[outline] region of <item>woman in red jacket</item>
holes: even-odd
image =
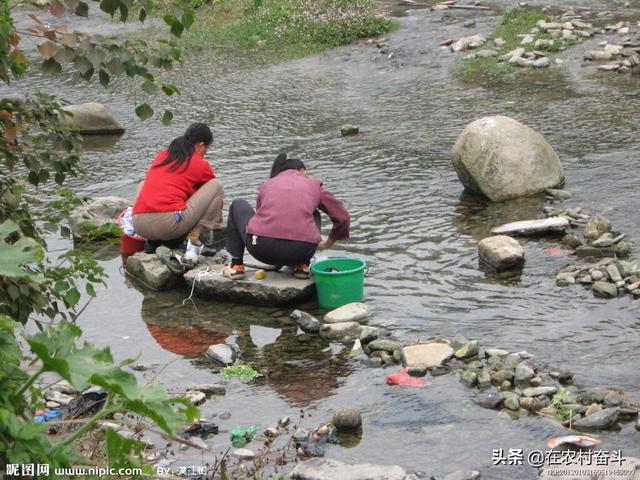
[[[318,248],[325,249],[330,248],[337,240],[345,240],[349,238],[350,217],[343,204],[328,191],[324,189],[320,180],[308,177],[304,163],[297,159],[288,159],[286,154],[280,154],[274,162],[270,178],[259,187],[256,212],[247,201],[240,199],[233,201],[230,207],[227,228],[227,250],[232,258],[231,264],[223,269],[223,276],[232,279],[244,278],[245,270],[243,259],[245,248],[259,261],[272,265],[294,267],[294,276],[305,279],[310,277],[309,263]],[[320,232],[320,216],[318,210],[325,212],[331,219],[333,223],[332,231],[326,240],[322,240]]]
[[[213,140],[213,135],[208,126],[202,123],[195,123],[188,127],[184,135],[173,140],[167,149],[160,152],[153,161],[136,200],[133,211],[133,222],[136,233],[150,241],[168,241],[187,236],[187,248],[182,260],[184,264],[197,265],[203,246],[200,240],[200,235],[204,229],[211,229],[222,220],[223,184],[216,178],[210,164],[203,158]]]

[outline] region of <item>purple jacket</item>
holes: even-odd
[[[301,241],[318,244],[321,240],[321,234],[314,220],[314,212],[319,209],[326,213],[331,219],[333,223],[333,228],[329,237],[332,240],[344,240],[349,238],[350,217],[343,204],[338,200],[331,193],[324,189],[320,180],[301,175],[297,170],[290,169],[283,172],[263,183],[258,189],[257,212],[249,222],[246,229],[247,234],[281,239]]]

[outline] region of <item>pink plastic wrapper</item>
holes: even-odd
[[[407,373],[409,368],[404,368],[401,372],[388,375],[386,381],[388,385],[401,385],[406,386],[423,388],[431,385],[431,383],[427,381],[417,378],[413,377]]]
[[[547,446],[552,449],[556,448],[561,445],[565,444],[569,444],[579,446],[584,448],[587,447],[592,447],[597,445],[601,443],[601,440],[591,437],[583,435],[567,435],[565,436],[556,436],[552,437],[547,440]]]

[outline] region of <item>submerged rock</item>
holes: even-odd
[[[479,342],[476,340],[471,341],[464,345],[455,352],[454,355],[457,359],[465,359],[473,357],[478,355],[479,351]]]
[[[357,135],[359,132],[359,127],[351,125],[344,125],[341,129],[341,135],[344,136],[350,136]]]
[[[549,233],[553,233],[554,234],[564,232],[570,225],[569,221],[563,217],[550,217],[545,219],[521,221],[506,224],[492,229],[490,233],[497,235],[519,235],[523,236],[534,235],[539,235]]]
[[[613,298],[618,296],[618,290],[616,285],[603,281],[596,281],[592,286],[592,290],[595,296],[606,298]]]
[[[69,224],[74,238],[81,239],[95,235],[97,229],[103,229],[106,227],[118,227],[115,218],[121,211],[131,205],[131,201],[122,197],[112,196],[107,196],[103,197],[97,197],[87,203],[75,207],[71,213],[69,219]]]
[[[529,196],[560,185],[564,182],[564,172],[557,155],[553,149],[539,133],[511,118],[502,116],[492,116],[478,120],[468,125],[458,139],[453,149],[453,165],[462,183],[467,189],[484,195],[493,201],[503,201],[515,198]]]
[[[255,279],[253,275],[247,275],[244,280],[232,280],[222,276],[223,264],[213,265],[202,264],[188,272],[183,276],[189,286],[194,288],[195,292],[200,296],[231,301],[239,303],[270,306],[284,305],[302,301],[315,293],[314,279],[303,280],[294,278],[289,272],[269,272],[266,278],[261,280]]]
[[[398,466],[389,466],[369,464],[348,464],[331,459],[314,458],[298,463],[290,475],[291,480],[402,480],[406,475],[406,471]]]
[[[324,322],[331,323],[352,322],[356,321],[360,323],[367,323],[366,320],[370,313],[369,305],[359,302],[354,302],[335,309],[327,313],[324,317]]]
[[[73,115],[62,115],[62,124],[69,125],[75,130],[82,134],[107,135],[121,134],[124,133],[124,129],[108,110],[101,104],[93,102],[64,106],[63,110]]]
[[[452,347],[444,343],[431,342],[433,343],[424,343],[407,346],[402,349],[402,355],[405,366],[424,366],[428,368],[439,366],[446,360],[453,356],[454,352]]]
[[[496,271],[505,271],[517,267],[523,263],[524,259],[524,250],[517,240],[505,235],[498,235],[482,239],[478,245],[478,251],[480,259]]]
[[[367,345],[367,350],[370,351],[382,350],[391,353],[395,352],[397,350],[402,348],[402,344],[394,340],[388,339],[378,339],[374,340]]]

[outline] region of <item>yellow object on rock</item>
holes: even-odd
[[[265,278],[266,277],[266,273],[265,270],[260,269],[255,272],[255,277],[257,280],[261,280]]]

